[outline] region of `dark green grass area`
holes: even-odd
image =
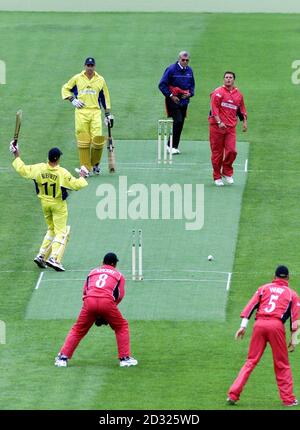
[[[0,345],[1,376],[0,409],[155,409],[225,409],[226,392],[246,357],[250,329],[244,342],[234,342],[233,335],[239,325],[240,310],[258,285],[271,279],[275,266],[280,263],[287,264],[291,271],[291,285],[296,288],[300,280],[299,261],[299,125],[297,119],[300,87],[291,83],[292,62],[299,57],[299,17],[291,15],[227,14],[50,14],[0,13],[1,60],[7,63],[7,84],[0,86],[1,103],[0,110],[1,126],[0,169],[1,181],[0,266],[1,274],[0,319],[7,323],[7,345]],[[189,49],[197,83],[196,94],[191,104],[183,135],[185,141],[207,140],[207,113],[209,109],[209,93],[222,82],[223,72],[228,69],[237,72],[237,84],[244,93],[249,113],[249,132],[246,137],[238,130],[238,140],[250,142],[249,171],[242,209],[232,282],[227,309],[227,318],[225,323],[191,322],[131,321],[132,352],[140,361],[138,368],[120,369],[117,362],[115,340],[112,332],[106,327],[100,333],[95,330],[81,343],[69,369],[54,369],[53,360],[73,321],[46,321],[24,320],[27,307],[39,274],[32,262],[45,228],[38,201],[33,194],[33,185],[11,172],[8,144],[13,132],[15,111],[21,106],[25,114],[20,141],[24,160],[29,164],[45,159],[50,146],[60,146],[64,153],[62,165],[72,170],[78,162],[74,141],[73,112],[71,105],[60,100],[60,87],[71,76],[80,71],[84,58],[91,55],[96,57],[98,70],[106,79],[111,93],[113,112],[116,116],[115,139],[152,140],[156,138],[157,119],[163,115],[165,104],[156,86],[165,67],[175,60],[180,49]],[[280,409],[270,353],[269,350],[250,379],[237,409]],[[299,398],[299,351],[291,356],[296,394]],[[95,251],[87,244],[85,252],[95,259]],[[84,221],[85,210],[84,206],[81,213]],[[211,307],[218,306],[212,299]]]
[[[64,335],[71,326],[71,321],[38,321],[34,323],[27,321],[7,323],[8,342],[4,349],[2,345],[1,362],[5,374],[2,378],[0,397],[1,409],[113,409],[137,410],[142,409],[225,409],[224,390],[232,381],[233,373],[237,372],[246,352],[246,341],[241,344],[234,343],[232,336],[232,327],[228,324],[221,326],[214,323],[199,323],[155,322],[148,323],[135,321],[131,326],[131,333],[133,341],[133,353],[139,360],[139,366],[125,370],[118,367],[115,340],[110,329],[106,327],[98,328],[92,327],[89,334],[82,342],[67,369],[54,367],[54,357],[64,339]],[[272,375],[273,370],[270,351],[268,349],[245,390],[243,398],[235,409],[267,409],[277,409],[281,407],[277,394],[275,379]],[[297,355],[292,358],[292,367],[297,367]]]

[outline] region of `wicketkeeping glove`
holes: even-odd
[[[106,112],[105,115],[104,122],[107,127],[110,126],[110,128],[113,128],[114,120],[114,116],[108,112]]]
[[[108,322],[104,319],[102,317],[98,317],[95,322],[95,325],[99,327],[99,326],[104,325],[108,325]]]
[[[73,98],[71,101],[72,105],[78,109],[80,109],[84,107],[86,105],[83,102],[76,98]]]
[[[13,154],[18,151],[19,151],[19,148],[17,143],[16,145],[14,140],[13,139],[10,143],[9,147],[9,151]]]

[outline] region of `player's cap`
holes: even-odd
[[[114,265],[119,261],[117,255],[114,253],[110,252],[106,254],[103,259],[103,264]]]
[[[63,155],[63,154],[59,148],[55,147],[51,149],[50,149],[48,153],[48,160],[52,162],[58,161],[57,160],[61,157],[59,156]]]
[[[95,65],[96,63],[94,58],[90,57],[86,58],[86,59],[84,64],[87,65]]]
[[[275,272],[275,276],[281,278],[287,278],[289,274],[289,271],[287,267],[282,265],[277,267]]]

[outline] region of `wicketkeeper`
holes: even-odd
[[[89,57],[85,61],[84,65],[85,69],[80,73],[72,77],[62,88],[62,98],[70,101],[75,108],[75,131],[79,155],[80,165],[86,167],[90,174],[100,175],[100,163],[106,138],[102,134],[101,106],[105,112],[104,122],[112,128],[114,119],[110,112],[111,106],[109,92],[104,78],[95,71],[96,62],[94,58]]]
[[[59,353],[55,360],[55,366],[60,367],[67,367],[68,360],[72,358],[73,354],[80,342],[90,329],[94,323],[99,326],[109,324],[115,333],[118,349],[119,362],[121,367],[128,367],[137,365],[138,361],[130,356],[130,338],[128,322],[119,311],[118,306],[125,294],[125,278],[116,268],[118,259],[115,253],[109,252],[104,256],[102,265],[92,270],[89,274],[84,284],[83,291],[83,305],[76,322],[71,328]]]
[[[57,271],[63,271],[65,270],[61,263],[69,236],[70,228],[67,224],[68,211],[66,199],[68,195],[67,189],[78,190],[88,185],[88,183],[84,177],[88,175],[87,169],[83,166],[79,172],[80,178],[75,178],[65,169],[59,166],[59,161],[62,154],[59,148],[51,148],[48,154],[48,162],[29,165],[25,165],[20,157],[18,145],[16,145],[13,140],[10,144],[10,152],[14,154],[15,159],[12,164],[16,171],[23,177],[34,181],[36,193],[41,202],[43,212],[48,228],[47,232],[44,238],[38,254],[33,261],[41,268],[51,267]]]

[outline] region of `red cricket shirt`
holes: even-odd
[[[221,121],[227,126],[235,127],[237,123],[237,111],[239,107],[241,113],[247,118],[247,114],[242,93],[235,86],[232,90],[228,90],[224,85],[217,88],[211,93],[210,98],[210,106],[211,106],[209,118],[209,122],[212,124],[216,124],[215,115],[219,116]]]
[[[125,294],[125,280],[123,275],[119,272],[112,266],[108,265],[101,265],[103,266],[94,269],[90,272],[84,285],[83,290],[83,299],[91,296],[101,298],[107,298],[114,301],[117,305],[121,301]]]
[[[298,327],[299,308],[300,304],[298,295],[295,291],[288,287],[288,281],[283,279],[275,278],[272,283],[266,284],[258,288],[258,289],[241,313],[241,318],[250,318],[254,310],[258,308],[256,315],[256,319],[274,318],[279,319],[284,323],[290,316],[291,320],[291,330],[296,331]]]

